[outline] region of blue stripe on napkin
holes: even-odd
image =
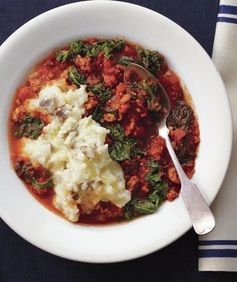
[[[219,8],[219,13],[226,14],[228,14],[237,15],[237,6],[225,5],[220,5]]]
[[[237,240],[200,240],[199,242],[199,246],[205,246],[205,249],[199,249],[198,254],[200,259],[201,258],[209,258],[214,257],[219,258],[217,257],[236,258],[237,256],[237,249],[235,249],[232,247],[237,245]],[[216,248],[215,249],[211,248],[208,248],[208,246],[216,246]],[[225,245],[226,247],[225,249],[221,249],[221,245],[222,246]]]
[[[235,258],[237,257],[237,250],[235,249],[206,249],[204,250],[199,250],[199,258],[205,258],[218,257]]]
[[[237,245],[237,240],[200,240],[199,243],[200,246],[217,245]]]
[[[223,22],[228,23],[237,24],[237,18],[233,18],[223,17],[218,17],[218,21],[217,19],[218,22]]]

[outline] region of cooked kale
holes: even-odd
[[[105,87],[104,84],[100,83],[92,86],[88,86],[87,89],[92,92],[98,97],[100,102],[100,106],[97,106],[94,110],[92,114],[92,118],[96,121],[99,122],[102,120],[104,113],[104,106],[107,101],[111,98],[112,92],[109,88]]]
[[[96,84],[92,86],[88,87],[90,91],[91,91],[98,97],[99,97],[100,102],[103,103],[107,102],[111,97],[112,93],[111,89],[108,88],[103,85],[105,84],[100,83],[98,84]]]
[[[137,49],[139,56],[139,64],[140,64],[152,73],[152,74],[157,75],[157,74],[160,70],[162,64],[164,60],[164,59],[160,54],[159,52],[155,51],[145,50],[141,48],[138,47]]]
[[[79,87],[80,87],[81,84],[85,84],[86,83],[86,79],[84,75],[82,74],[73,66],[74,67],[71,67],[68,73],[68,80],[72,83]]]
[[[139,47],[137,47],[138,58],[136,59],[133,58],[128,56],[122,56],[122,57],[118,59],[118,63],[126,66],[130,64],[131,63],[136,63],[142,66],[152,73],[152,74],[156,75],[159,73],[161,66],[164,61],[164,59],[162,55],[159,52],[155,51],[145,50]]]
[[[127,138],[122,141],[114,141],[113,146],[112,144],[109,148],[109,153],[111,158],[117,161],[122,161],[128,159],[132,156],[134,152],[133,149],[136,145],[137,144],[136,140],[135,140],[131,138]]]
[[[151,186],[154,186],[161,181],[160,169],[159,165],[157,161],[152,161],[152,164],[148,166],[150,166],[150,170],[146,177],[146,178]]]
[[[129,203],[125,205],[124,212],[124,218],[128,220],[134,217],[135,216],[145,214],[151,214],[155,212],[158,208],[160,203],[161,203],[161,199],[159,195],[158,191],[154,191],[147,197],[149,198],[140,200],[142,199],[133,198]]]
[[[32,178],[31,184],[36,188],[39,189],[49,189],[53,187],[53,182],[51,177],[49,177],[46,181],[42,182],[37,181],[35,178]]]
[[[55,55],[57,60],[61,62],[63,62],[68,61],[71,56],[70,50],[63,50],[56,52],[56,53]]]
[[[45,181],[44,182],[40,182],[40,181],[36,179],[36,175],[37,175],[36,171],[32,164],[21,159],[18,159],[15,164],[15,168],[14,168],[17,174],[24,182],[33,186],[37,189],[49,189],[53,187],[53,183],[51,175],[49,171],[45,169],[44,171],[44,175],[47,176]]]
[[[113,144],[109,146],[109,153],[111,158],[117,161],[122,161],[128,159],[129,159],[133,156],[139,153],[140,151],[137,147],[137,141],[134,139],[130,137],[126,137],[123,128],[118,123],[118,125],[110,127],[110,135],[113,141]]]
[[[72,55],[72,57],[74,57],[78,55],[83,56],[87,55],[88,50],[88,46],[81,40],[77,40],[79,41],[72,42],[70,46],[70,51]]]
[[[29,138],[33,139],[37,139],[40,135],[44,126],[44,124],[43,120],[38,117],[33,117],[29,114],[24,117],[24,119],[20,122],[16,122],[14,125],[14,136],[18,138],[26,137]]]
[[[135,63],[136,62],[137,63],[136,59],[135,61],[134,58],[126,56],[122,56],[122,57],[118,59],[118,62],[119,64],[127,66],[128,65],[131,63]]]
[[[147,198],[148,199],[140,199],[134,198],[125,206],[124,211],[124,215],[125,219],[130,219],[135,216],[137,215],[154,213],[158,208],[161,203],[165,200],[168,189],[168,185],[162,180],[160,172],[160,167],[158,162],[156,161],[151,161],[147,164],[150,170],[146,177],[147,180],[151,187],[152,191]]]
[[[161,175],[161,170],[158,161],[154,160],[148,163],[149,172],[146,177],[147,180],[154,192],[158,193],[159,196],[161,201],[162,201],[166,198],[167,190],[167,184],[162,180]]]
[[[104,112],[102,108],[98,106],[97,106],[93,112],[92,115],[92,117],[95,121],[100,122],[102,120]]]
[[[32,164],[28,162],[26,162],[20,159],[18,159],[15,164],[14,170],[15,169],[17,175],[23,180],[27,183],[31,183],[31,179],[33,178],[34,174],[34,170]]]
[[[139,86],[145,90],[147,94],[146,98],[147,106],[148,110],[152,112],[159,113],[162,108],[161,103],[160,105],[158,94],[159,96],[159,86],[156,84],[150,84],[145,81],[142,81]]]
[[[118,124],[109,128],[110,130],[110,134],[113,139],[114,140],[119,141],[123,141],[125,137],[124,129],[122,128],[120,124]]]
[[[84,56],[94,57],[99,55],[98,54],[101,52],[103,52],[106,58],[109,58],[113,52],[119,51],[123,49],[125,41],[120,39],[118,40],[100,40],[96,42],[91,44],[84,42],[80,40],[73,42],[67,50],[64,49],[57,51],[55,55],[57,60],[61,62],[70,61],[71,61],[78,55],[85,57]]]
[[[113,52],[122,50],[124,46],[124,40],[103,40],[99,41],[94,44],[90,45],[88,49],[87,56],[96,56],[101,52],[103,52],[106,58],[109,58],[112,54]]]
[[[74,59],[77,55],[85,56],[87,53],[87,46],[82,42],[84,41],[79,40],[72,43],[71,44],[69,48],[70,49],[64,50],[66,49],[58,50],[55,55],[55,56],[58,61],[63,62],[70,61]]]

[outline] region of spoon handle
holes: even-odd
[[[185,205],[187,209],[193,226],[196,233],[200,235],[206,234],[210,232],[215,226],[215,220],[213,215],[211,211],[200,192],[196,184],[195,184],[189,180],[184,171],[176,155],[169,138],[169,132],[167,128],[168,127],[164,127],[159,130],[159,134],[166,140],[166,144],[167,148],[175,167],[180,179],[181,183],[181,194]]]

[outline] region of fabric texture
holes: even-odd
[[[200,236],[199,241],[199,271],[237,271],[237,224],[236,220],[237,216],[237,175],[236,171],[237,165],[237,47],[237,0],[221,0],[219,8],[218,20],[217,24],[212,58],[224,82],[232,110],[233,124],[233,146],[232,155],[229,168],[221,189],[212,207],[213,212],[216,219],[216,227],[212,232],[204,236]]]

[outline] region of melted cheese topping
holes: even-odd
[[[131,198],[131,193],[125,189],[125,182],[123,172],[119,164],[111,159],[108,152],[108,145],[104,144],[106,136],[109,131],[93,120],[91,116],[82,118],[85,111],[83,104],[89,99],[84,85],[78,89],[62,92],[57,85],[47,86],[41,90],[37,99],[32,99],[28,101],[28,108],[31,110],[38,109],[51,115],[52,119],[51,123],[44,127],[43,131],[37,140],[26,139],[23,151],[30,159],[33,164],[40,164],[52,172],[55,193],[54,204],[69,220],[74,222],[78,221],[80,212],[77,205],[80,204],[80,209],[85,213],[91,213],[100,201],[110,202],[119,207],[123,207]]]

